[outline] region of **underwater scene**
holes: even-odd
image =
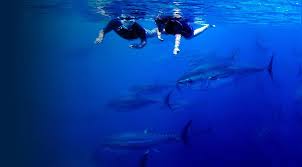
[[[25,57],[17,63],[24,67],[19,70],[27,76],[22,82],[25,86],[24,93],[27,100],[23,107],[31,109],[31,113],[24,113],[20,118],[19,129],[23,132],[26,152],[30,158],[22,160],[32,166],[55,167],[228,167],[302,167],[302,0],[296,0],[105,0],[49,0],[41,1],[29,0],[24,3],[25,8],[20,25],[23,29],[22,33],[31,39],[21,42],[24,47],[20,50]],[[21,124],[26,118],[32,124]],[[30,135],[24,134],[30,130]]]

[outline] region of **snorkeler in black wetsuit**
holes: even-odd
[[[111,20],[107,25],[105,28],[100,31],[98,36],[95,41],[96,45],[102,42],[104,38],[105,34],[106,34],[112,30],[113,30],[121,37],[128,40],[140,39],[141,40],[140,44],[133,44],[128,47],[133,48],[142,48],[146,45],[147,41],[147,37],[152,37],[156,36],[156,30],[149,30],[145,29],[135,21],[135,18],[130,16],[121,16]]]
[[[205,24],[205,25],[195,30],[191,26],[186,19],[182,18],[179,14],[174,14],[174,16],[157,16],[155,19],[156,24],[158,28],[157,33],[158,39],[162,41],[161,34],[162,33],[168,34],[175,35],[175,43],[173,53],[175,55],[180,51],[179,47],[181,38],[182,36],[187,39],[193,38],[194,37],[200,34],[210,27],[210,25],[209,24]],[[212,27],[216,27],[213,24]]]

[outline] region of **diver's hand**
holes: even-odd
[[[158,38],[160,41],[164,41],[164,39],[162,37],[158,36]]]
[[[99,34],[95,41],[95,44],[99,44],[102,43],[102,42],[104,38],[104,32],[102,29],[99,33]]]
[[[96,37],[95,44],[99,44],[102,43],[103,39],[103,37],[98,37],[97,39]]]
[[[173,51],[173,54],[176,55],[180,52],[180,49],[177,47],[175,47]]]
[[[138,49],[142,48],[142,46],[138,44],[133,44],[128,46],[131,48]]]
[[[147,42],[146,41],[142,41],[142,42],[138,44],[133,44],[128,46],[131,48],[139,49],[144,47],[145,46]]]

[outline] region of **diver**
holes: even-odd
[[[194,30],[192,26],[189,24],[187,20],[183,18],[182,18],[181,14],[176,12],[172,15],[174,16],[157,16],[155,19],[156,24],[158,29],[157,30],[157,36],[160,41],[164,41],[163,40],[161,36],[162,33],[167,34],[175,35],[175,43],[173,53],[175,55],[179,53],[180,49],[179,50],[180,42],[182,36],[187,39],[190,39],[200,34],[210,27],[210,25],[206,24],[199,28]],[[211,27],[215,27],[215,25],[211,25]]]
[[[142,48],[146,45],[147,41],[147,38],[151,37],[155,37],[157,33],[156,29],[150,30],[145,29],[140,25],[136,22],[135,17],[129,16],[122,14],[122,15],[116,18],[111,20],[104,29],[101,29],[98,36],[95,41],[96,45],[102,42],[104,38],[105,34],[113,30],[121,37],[128,40],[140,39],[141,42],[138,44],[133,44],[128,47],[132,48],[136,48],[137,49]]]

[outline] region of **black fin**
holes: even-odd
[[[274,54],[273,54],[270,60],[270,62],[267,68],[267,70],[269,74],[271,79],[273,80],[273,66]]]
[[[150,151],[148,149],[140,159],[139,162],[139,167],[146,167],[147,166],[148,158],[149,160],[149,155]]]
[[[189,127],[190,128],[192,124],[192,120],[188,121],[187,123],[183,128],[181,134],[181,138],[182,142],[186,145],[189,144],[189,133],[188,135],[189,131]]]

